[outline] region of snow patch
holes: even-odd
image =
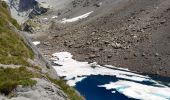
[[[53,16],[52,19],[54,19],[58,18],[58,16]]]
[[[39,45],[40,43],[40,41],[34,41],[33,44],[35,45]]]
[[[43,18],[44,20],[48,20],[48,18]]]
[[[73,22],[83,19],[87,17],[92,13],[94,12],[92,11],[90,12],[89,12],[80,16],[73,18],[69,19],[63,18],[61,22],[62,23],[66,23]]]
[[[65,77],[65,80],[69,81],[70,80],[74,81],[74,83],[81,81],[76,79],[79,77],[82,77],[87,76],[85,77],[92,75],[105,75],[116,76],[118,78],[128,79],[129,80],[142,82],[143,81],[152,81],[149,77],[140,75],[138,74],[133,73],[129,71],[118,70],[121,68],[119,68],[116,70],[109,68],[98,65],[96,64],[98,63],[93,63],[89,64],[88,62],[80,62],[73,59],[72,60],[72,55],[68,52],[58,52],[60,53],[55,53],[51,56],[53,56],[52,61],[57,65],[52,67],[54,67],[54,68],[57,72],[60,77]],[[73,84],[69,84],[70,86],[74,86]],[[110,67],[112,66],[107,65]],[[116,68],[115,66],[114,68]],[[127,70],[126,68],[125,70]]]

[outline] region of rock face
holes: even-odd
[[[27,19],[31,17],[32,19],[35,15],[39,15],[44,13],[47,12],[50,7],[48,4],[39,2],[40,1],[32,0],[8,0],[6,1],[10,8],[12,17],[15,19],[20,23],[24,23]]]
[[[32,87],[32,88],[30,87],[26,87],[18,86],[15,90],[14,92],[15,94],[17,96],[10,99],[5,98],[7,97],[0,96],[0,100],[68,100],[68,97],[54,84],[44,79],[40,79],[37,78],[33,80],[36,80],[37,82],[36,86]]]
[[[47,12],[48,10],[49,8],[50,10],[50,6],[49,5],[45,3],[41,3],[36,1],[35,5],[34,5],[33,9],[29,15],[29,18],[32,18],[36,16],[36,15],[40,15]]]
[[[27,11],[30,9],[33,9],[34,6],[38,4],[37,3],[35,0],[18,0],[19,4],[19,6],[17,5],[14,5],[17,7],[18,6],[18,11],[22,12]],[[11,0],[11,4],[15,2],[14,0]]]

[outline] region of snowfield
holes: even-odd
[[[170,98],[170,88],[166,86],[162,85],[157,82],[153,80],[147,76],[140,75],[132,72],[127,69],[119,68],[113,67],[115,66],[106,65],[106,67],[101,66],[96,63],[92,63],[90,64],[87,62],[80,62],[73,59],[72,60],[72,55],[68,52],[61,52],[57,53],[52,54],[53,58],[52,57],[53,62],[57,65],[53,66],[59,76],[64,78],[67,82],[67,84],[71,86],[75,86],[77,82],[79,82],[86,78],[87,76],[94,75],[104,75],[115,76],[122,79],[116,82],[112,82],[107,84],[104,84],[97,87],[104,87],[109,90],[112,89],[114,89],[119,92],[131,98],[141,99],[150,100],[169,100]],[[155,86],[145,85],[139,82],[150,82],[154,83]],[[115,93],[115,91],[112,91],[112,93]]]
[[[89,12],[85,14],[69,19],[65,19],[67,18],[62,19],[61,23],[68,23],[77,21],[83,19],[87,17],[92,13],[94,12],[93,11]]]

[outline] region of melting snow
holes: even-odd
[[[44,20],[48,20],[48,18],[43,18]]]
[[[100,87],[104,87],[109,90],[112,89],[114,89],[119,92],[129,97],[133,98],[149,100],[166,100],[167,98],[170,99],[170,88],[167,87],[158,83],[147,76],[140,75],[132,72],[127,69],[120,68],[116,68],[116,67],[109,65],[104,66],[106,67],[101,66],[96,63],[92,63],[90,64],[87,62],[80,62],[73,59],[72,60],[72,55],[68,52],[61,52],[57,53],[54,53],[53,56],[52,61],[57,65],[53,66],[59,76],[64,78],[67,82],[67,84],[71,86],[75,86],[77,82],[79,82],[86,78],[87,76],[94,75],[103,75],[116,76],[117,78],[126,79],[124,80],[120,80],[116,82],[98,86]],[[137,82],[144,82],[142,81],[146,81],[154,83],[156,85],[161,86],[159,87],[146,85],[139,83],[134,83]],[[115,93],[115,91],[112,91],[112,93]],[[134,81],[136,82],[131,82]]]
[[[54,19],[58,18],[58,16],[53,16],[52,19]]]
[[[89,16],[93,11],[92,11],[90,12],[89,12],[80,16],[74,18],[68,19],[64,18],[64,20],[63,18],[61,23],[65,23],[74,22],[85,18]]]
[[[53,66],[57,72],[59,76],[64,77],[65,77],[66,80],[72,80],[76,82],[74,83],[78,82],[77,78],[81,76],[99,75],[106,75],[115,76],[119,78],[127,79],[129,80],[142,82],[143,81],[151,81],[149,77],[145,76],[144,76],[130,72],[130,71],[116,70],[109,68],[98,65],[96,63],[92,63],[90,64],[87,62],[80,62],[73,59],[72,60],[72,55],[68,52],[60,52],[58,53],[54,53],[53,56],[52,60],[58,65],[61,65],[59,66]],[[111,67],[112,66],[106,65],[109,67]],[[112,67],[114,68],[116,68],[117,67]],[[127,70],[126,68],[125,70]]]
[[[39,45],[40,43],[40,41],[34,41],[33,44],[35,45]]]

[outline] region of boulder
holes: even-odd
[[[37,3],[34,7],[30,14],[29,13],[29,18],[34,18],[36,15],[40,15],[47,12],[50,8],[50,4],[49,6],[48,4],[43,2],[44,3],[38,2]]]

